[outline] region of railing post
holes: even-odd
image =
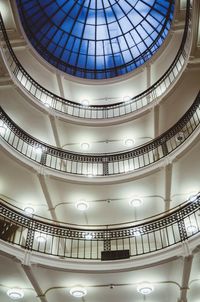
[[[28,228],[28,230],[26,238],[25,249],[30,250],[32,250],[34,239],[35,232],[34,229],[34,225],[35,225],[34,221],[30,221],[27,228]]]
[[[40,161],[41,165],[44,165],[45,167],[46,163],[47,155],[47,151],[46,150],[42,152],[41,156],[41,160]]]
[[[103,168],[103,176],[105,176],[109,174],[108,167],[108,158],[102,158]]]
[[[103,245],[104,251],[111,251],[111,241],[109,240],[104,240],[104,247]]]
[[[184,241],[188,238],[185,226],[184,221],[182,218],[179,222],[178,220],[178,227],[181,240],[182,241]]]
[[[165,137],[161,139],[161,144],[163,155],[164,156],[168,155],[168,150],[166,142],[166,138]]]
[[[111,245],[110,234],[107,230],[104,234],[104,238],[103,247],[104,251],[111,251]]]

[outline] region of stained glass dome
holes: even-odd
[[[93,79],[101,79],[110,78],[128,73],[138,67],[151,58],[163,42],[169,31],[173,15],[174,7],[174,0],[17,0],[18,8],[22,24],[26,34],[33,46],[39,53],[42,57],[57,68],[71,75],[84,78]]]

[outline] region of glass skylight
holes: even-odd
[[[174,7],[174,0],[17,0],[17,3],[22,24],[27,36],[34,47],[44,59],[57,68],[71,75],[84,78],[93,79],[101,79],[110,78],[128,73],[138,67],[151,58],[160,46],[168,33],[173,15]]]

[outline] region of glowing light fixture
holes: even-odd
[[[86,99],[85,99],[81,101],[81,105],[86,106],[86,107],[89,106],[89,101]]]
[[[85,211],[89,208],[89,204],[84,200],[80,200],[82,201],[78,201],[76,204],[76,208],[81,211]]]
[[[36,240],[40,243],[45,243],[47,239],[46,235],[42,233],[36,233],[35,236]]]
[[[196,226],[191,224],[192,225],[188,225],[187,227],[187,231],[190,233],[196,233],[197,231],[197,227]]]
[[[86,241],[87,240],[91,240],[93,238],[93,234],[91,233],[86,233],[85,236]]]
[[[81,143],[81,148],[84,152],[85,151],[90,149],[90,144],[86,142],[82,142],[84,143]]]
[[[129,102],[131,99],[131,97],[129,96],[124,96],[123,99],[124,102]]]
[[[142,232],[141,230],[137,229],[136,229],[132,231],[132,236],[133,234],[136,238],[137,237],[141,236]]]
[[[124,145],[127,147],[131,147],[135,144],[135,140],[130,138],[124,140]]]
[[[87,292],[88,291],[84,288],[80,287],[75,287],[70,289],[70,294],[75,297],[77,298],[81,298],[85,296],[86,296]]]
[[[143,201],[141,199],[137,198],[133,199],[128,203],[133,207],[140,207],[143,203]]]
[[[26,215],[33,215],[35,211],[31,206],[28,206],[24,208],[24,211]]]
[[[8,290],[7,293],[7,294],[11,299],[16,300],[22,299],[24,297],[24,293],[22,289],[18,288],[12,288]]]
[[[137,286],[137,291],[143,295],[147,295],[151,293],[152,293],[153,289],[154,290],[153,286],[149,283],[143,283]]]
[[[39,155],[41,155],[43,152],[43,148],[40,146],[34,146],[33,148],[35,152]]]
[[[197,195],[196,193],[195,195],[191,195],[189,198],[189,201],[192,202],[196,201]]]

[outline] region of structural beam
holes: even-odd
[[[173,166],[171,162],[170,164],[166,165],[165,170],[165,211],[169,211],[171,206],[171,194],[172,178],[172,170]]]
[[[158,137],[159,135],[160,130],[158,129],[160,128],[159,125],[159,115],[160,117],[159,109],[159,105],[155,105],[157,106],[154,106],[153,110],[155,111],[153,111],[154,117],[154,138]]]
[[[52,200],[50,196],[50,194],[48,190],[48,187],[46,183],[45,176],[40,174],[38,174],[38,177],[43,193],[46,200],[46,202],[48,206],[48,208],[51,214],[52,218],[54,221],[58,221],[57,216],[55,212],[55,211]]]
[[[196,50],[197,52],[198,40],[199,31],[200,17],[200,1],[198,0],[193,0],[193,11],[192,9],[193,17],[193,29],[192,27],[193,34],[193,41],[192,45],[191,54],[192,57],[195,56]]]
[[[22,264],[22,267],[25,273],[33,287],[36,293],[38,298],[39,298],[41,302],[48,302],[40,286],[39,285],[39,284],[33,273],[31,266],[29,266]]]
[[[178,302],[187,302],[187,294],[189,287],[189,282],[191,271],[193,259],[193,255],[191,255],[184,258],[183,270],[182,281],[180,296],[180,300],[179,298]]]
[[[60,148],[61,148],[61,145],[58,133],[56,122],[56,117],[50,114],[49,117],[50,122],[52,130],[54,137],[55,142],[57,147]]]

